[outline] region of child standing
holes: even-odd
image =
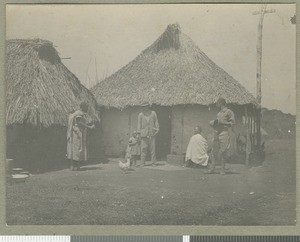
[[[140,146],[140,141],[139,139],[136,131],[133,131],[133,136],[129,139],[128,144],[126,151],[126,158],[129,158],[130,160],[130,166],[136,166],[136,162],[138,157],[141,155]]]

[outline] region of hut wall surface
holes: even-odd
[[[52,126],[48,128],[37,129],[27,125],[11,125],[7,127],[7,158],[14,159],[14,167],[19,167],[34,173],[36,173],[62,169],[68,167],[68,163],[66,159],[66,127],[60,126]]]
[[[130,134],[131,127],[135,125],[130,123],[131,113],[131,112],[135,110],[127,109],[121,111],[117,109],[112,108],[103,111],[102,120],[103,134],[103,138],[105,149],[105,154],[109,156],[117,156],[119,157],[124,155]],[[136,119],[131,119],[134,124],[135,120]],[[136,120],[137,123],[137,117]]]
[[[208,138],[212,133],[212,128],[208,125],[209,121],[216,118],[217,110],[209,110],[208,107],[197,105],[186,105],[184,106],[174,106],[172,109],[172,131],[171,138],[172,136],[171,147],[171,154],[176,154],[180,155],[185,153],[190,138],[193,134],[194,126],[201,125],[203,131],[202,132],[203,136]]]
[[[132,135],[133,131],[137,129],[138,115],[143,109],[140,107],[130,107],[121,111],[117,109],[109,109],[103,110],[102,120],[103,140],[104,145],[105,149],[105,154],[108,156],[115,156],[119,157],[124,156],[125,151],[130,137]],[[171,119],[171,111],[169,107],[154,106],[152,110],[155,110],[157,114],[160,126],[160,131],[156,139],[156,146],[157,154],[158,158],[165,158],[166,155],[170,153]]]
[[[7,142],[6,157],[14,160],[13,167],[19,167],[34,173],[45,172],[55,170],[65,169],[69,166],[69,162],[66,157],[67,147],[67,128],[63,126],[52,126],[48,128],[37,129],[29,125],[9,125],[7,128]],[[97,128],[88,134],[88,154],[89,162],[97,163],[104,162],[105,158],[103,154],[101,134],[101,129]]]
[[[95,129],[91,130],[88,130],[87,137],[87,138],[88,158],[89,162],[94,164],[101,163],[105,163],[107,162],[107,158],[105,156],[104,144],[103,133],[102,125],[98,123],[96,123],[96,125]]]
[[[215,119],[218,112],[218,109],[214,107],[208,108],[207,106],[195,105],[186,105],[184,106],[174,106],[172,109],[172,123],[171,146],[171,154],[181,155],[185,153],[190,138],[193,134],[193,130],[195,126],[200,125],[202,128],[202,133],[204,137],[208,140],[210,146],[212,141],[213,135],[213,129],[209,126],[209,121]],[[235,113],[236,124],[232,130],[230,130],[231,138],[231,144],[232,144],[230,152],[232,154],[236,153],[236,138],[239,133],[242,134],[244,133],[244,127],[242,123],[242,115],[244,114],[243,107],[239,106],[228,107]]]
[[[157,152],[158,158],[165,157],[163,153],[170,154],[185,154],[190,137],[193,135],[193,130],[196,125],[201,125],[203,130],[203,134],[211,145],[213,134],[213,130],[209,125],[209,121],[215,119],[218,112],[218,109],[214,107],[208,108],[207,106],[197,105],[184,105],[186,106],[162,107],[158,106],[153,108],[157,113],[160,124],[160,132],[157,138]],[[103,144],[106,156],[113,156],[120,157],[124,156],[128,141],[128,140],[132,133],[137,127],[137,119],[139,112],[141,112],[141,107],[130,107],[121,111],[113,108],[104,110],[102,112],[102,124]],[[232,145],[230,150],[233,155],[236,151],[236,138],[238,134],[245,135],[245,128],[242,123],[242,117],[244,114],[244,107],[240,106],[230,106],[229,108],[235,113],[236,124],[231,132]],[[168,145],[166,142],[166,136],[170,140]],[[168,128],[168,122],[170,128],[167,130],[163,130]],[[162,149],[158,149],[161,147],[165,147]]]

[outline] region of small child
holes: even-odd
[[[137,157],[140,156],[140,141],[139,139],[136,131],[133,131],[133,136],[129,139],[128,144],[126,151],[126,159],[130,159],[130,167],[132,166],[136,166]]]

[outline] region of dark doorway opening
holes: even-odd
[[[169,107],[160,106],[156,105],[153,105],[152,108],[155,111],[157,115],[160,128],[160,130],[156,138],[156,151],[157,159],[162,160],[166,160],[168,154],[170,154],[171,144],[171,108]]]

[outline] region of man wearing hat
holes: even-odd
[[[139,113],[138,118],[138,122],[137,133],[139,134],[141,142],[141,158],[142,166],[145,166],[146,158],[148,151],[150,151],[152,165],[155,165],[156,161],[155,140],[156,136],[159,131],[159,125],[157,117],[156,112],[150,109],[150,104],[148,103],[143,103],[142,105],[143,109],[141,113]]]
[[[219,98],[216,103],[216,105],[220,110],[218,114],[217,115],[217,119],[215,120],[210,121],[210,125],[214,128],[213,154],[215,154],[212,160],[212,163],[210,169],[208,173],[213,173],[215,168],[215,159],[220,160],[221,162],[221,174],[225,174],[225,164],[230,146],[230,141],[229,128],[230,128],[234,125],[235,121],[234,114],[231,110],[226,107],[226,102],[224,98]]]

